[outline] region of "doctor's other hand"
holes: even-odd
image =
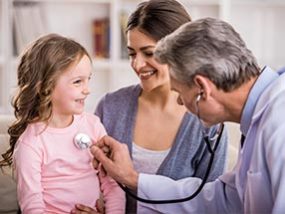
[[[134,170],[131,158],[130,157],[128,148],[126,144],[121,143],[117,141],[113,138],[109,136],[105,136],[95,144],[97,145],[92,146],[90,150],[94,157],[93,164],[94,168],[98,169],[101,164],[109,176],[110,176],[118,182],[130,188],[135,190],[137,188],[138,178],[138,173]]]

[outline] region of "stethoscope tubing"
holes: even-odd
[[[203,138],[206,143],[208,151],[209,151],[211,155],[210,158],[209,162],[204,178],[203,178],[201,183],[195,192],[189,196],[188,196],[184,198],[175,199],[159,200],[153,200],[142,198],[138,196],[132,192],[125,186],[124,186],[120,183],[117,184],[126,192],[124,193],[126,193],[136,200],[144,203],[155,204],[168,204],[179,203],[191,200],[197,196],[201,191],[206,183],[210,173],[213,163],[215,155],[215,152],[217,148],[220,143],[221,138],[223,133],[224,125],[225,124],[221,124],[220,132],[217,139],[215,145],[214,143],[214,148],[211,147],[209,138],[210,137],[206,136]]]

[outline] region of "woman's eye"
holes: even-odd
[[[150,57],[154,56],[153,55],[153,52],[147,52],[146,51],[145,56]]]
[[[129,58],[130,57],[133,57],[137,54],[133,53],[129,52],[131,53],[128,53]]]

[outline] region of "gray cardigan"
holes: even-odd
[[[209,162],[210,154],[203,139],[201,131],[203,127],[197,117],[189,113],[186,113],[183,119],[170,152],[160,166],[156,174],[167,176],[175,180],[181,179],[187,177],[196,177],[203,178]],[[133,132],[138,106],[138,98],[142,90],[139,85],[133,85],[119,90],[115,92],[106,94],[101,100],[98,105],[95,114],[99,116],[106,129],[108,134],[123,143],[127,144],[131,155],[132,153]],[[225,164],[227,147],[227,134],[225,129],[217,150],[216,149],[215,157],[208,181],[212,181],[222,174],[225,168]],[[135,213],[135,207],[128,197],[127,202],[126,214]],[[212,132],[217,128],[214,127],[210,129]]]

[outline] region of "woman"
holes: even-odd
[[[177,103],[178,94],[170,89],[168,66],[160,64],[153,58],[153,52],[157,42],[162,38],[175,30],[183,24],[192,20],[189,15],[180,3],[175,0],[151,0],[140,3],[135,11],[130,15],[127,25],[127,39],[128,51],[132,68],[133,68],[140,80],[140,84],[124,88],[112,93],[107,94],[100,102],[96,110],[96,114],[100,117],[109,135],[113,137],[119,141],[127,144],[132,157],[134,166],[137,171],[152,174],[158,174],[167,176],[173,179],[179,179],[192,176],[202,178],[204,177],[210,155],[203,140],[202,131],[202,126],[197,117],[187,112],[186,108]],[[225,165],[227,135],[224,133],[219,146],[208,181],[212,181],[223,173]],[[136,201],[128,197],[127,200],[126,213],[139,213],[139,207],[136,206]],[[217,128],[215,127],[211,129],[212,132]]]

